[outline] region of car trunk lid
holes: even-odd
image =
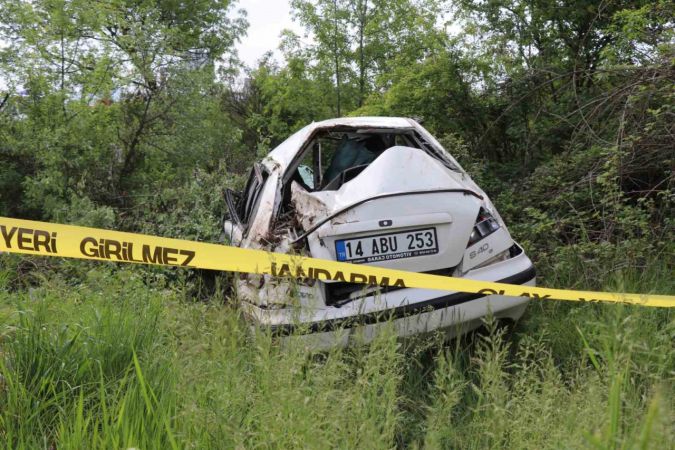
[[[298,186],[293,187],[292,199],[299,219],[306,233],[299,239],[307,238],[312,256],[327,259],[364,264],[371,264],[396,269],[427,271],[453,267],[460,263],[481,204],[482,196],[467,187],[462,181],[462,174],[452,171],[420,149],[396,146],[387,150],[356,177],[336,191],[307,192]]]

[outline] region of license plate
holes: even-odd
[[[342,262],[361,263],[367,263],[399,259],[434,254],[438,253],[436,229],[432,227],[423,229],[412,230],[396,233],[374,235],[350,239],[340,240],[335,241],[337,260]]]

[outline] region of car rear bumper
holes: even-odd
[[[285,334],[288,330],[272,329],[284,345],[290,342],[316,350],[328,349],[336,347],[345,347],[354,343],[369,343],[380,333],[394,332],[399,338],[428,335],[434,333],[442,333],[446,338],[450,338],[462,335],[471,331],[483,324],[487,311],[492,311],[493,316],[497,319],[505,319],[516,320],[523,316],[529,299],[521,297],[508,297],[497,295],[490,295],[468,301],[461,304],[414,314],[396,319],[390,319],[368,324],[363,324],[359,321],[353,321],[354,326],[348,326],[344,324],[330,330],[318,330],[311,332],[307,332],[302,328],[293,329],[292,334]],[[534,285],[534,281],[527,285]]]
[[[408,317],[437,310],[445,310],[477,300],[492,298],[494,305],[493,311],[497,312],[527,302],[527,297],[512,297],[496,295],[490,295],[471,293],[456,292],[416,302],[410,302],[397,307],[365,313],[313,321],[299,321],[297,315],[289,314],[289,320],[285,323],[266,324],[263,320],[256,320],[260,325],[268,328],[276,335],[304,334],[329,331],[379,323]],[[536,273],[532,265],[530,268],[513,276],[497,281],[502,283],[524,285],[535,285]],[[254,305],[250,305],[261,312],[266,311]]]
[[[481,319],[490,311],[498,317],[520,318],[528,301],[528,297],[518,297],[408,288],[376,296],[372,296],[341,306],[329,306],[318,308],[299,308],[267,309],[246,301],[242,302],[243,310],[257,328],[267,330],[278,336],[293,336],[342,332],[357,329],[374,329],[377,325],[394,322],[398,333],[403,336],[432,331]],[[466,278],[492,281],[520,285],[536,285],[536,271],[524,252],[509,260],[465,274]]]

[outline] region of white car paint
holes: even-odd
[[[368,263],[390,268],[422,272],[441,271],[442,275],[532,285],[536,281],[531,261],[513,240],[501,218],[489,199],[451,155],[416,121],[404,118],[362,117],[329,120],[308,125],[284,141],[262,161],[257,173],[252,174],[249,186],[259,185],[258,194],[245,193],[236,202],[231,193],[232,219],[225,222],[225,231],[232,243],[244,247],[263,248],[276,252],[298,251],[313,257],[336,260],[337,241],[346,239],[367,244],[370,237],[434,228],[436,240],[433,254]],[[281,335],[294,334],[315,347],[346,345],[355,334],[368,341],[388,317],[402,337],[442,329],[456,329],[461,324],[464,332],[478,325],[489,309],[498,317],[519,319],[528,301],[521,297],[487,296],[409,288],[382,292],[378,288],[309,280],[294,281],[275,279],[269,276],[246,276],[237,285],[243,309],[257,326],[268,327]],[[357,155],[375,155],[374,160],[347,168],[332,180],[323,180],[323,141],[334,146],[332,165],[340,152],[351,145]],[[312,173],[323,189],[313,189],[297,176],[299,159],[310,157],[313,162],[313,171],[303,167],[303,174]],[[481,239],[469,246],[469,238],[477,228],[490,231]]]

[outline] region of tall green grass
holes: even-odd
[[[545,448],[673,448],[674,439],[673,386],[675,321],[670,311],[627,306],[554,302],[533,303],[520,324],[508,329],[487,317],[483,331],[445,343],[437,336],[400,342],[391,329],[382,332],[373,344],[314,353],[297,344],[281,346],[269,334],[252,332],[235,307],[217,298],[206,304],[185,301],[185,287],[168,288],[141,276],[139,269],[80,264],[85,274],[76,281],[53,274],[33,286],[16,288],[11,275],[0,270],[0,441],[5,448],[388,448],[473,449],[498,448],[540,449]],[[673,279],[655,263],[643,272],[615,273],[597,282],[609,288],[648,292],[657,285],[663,292],[673,292]]]

